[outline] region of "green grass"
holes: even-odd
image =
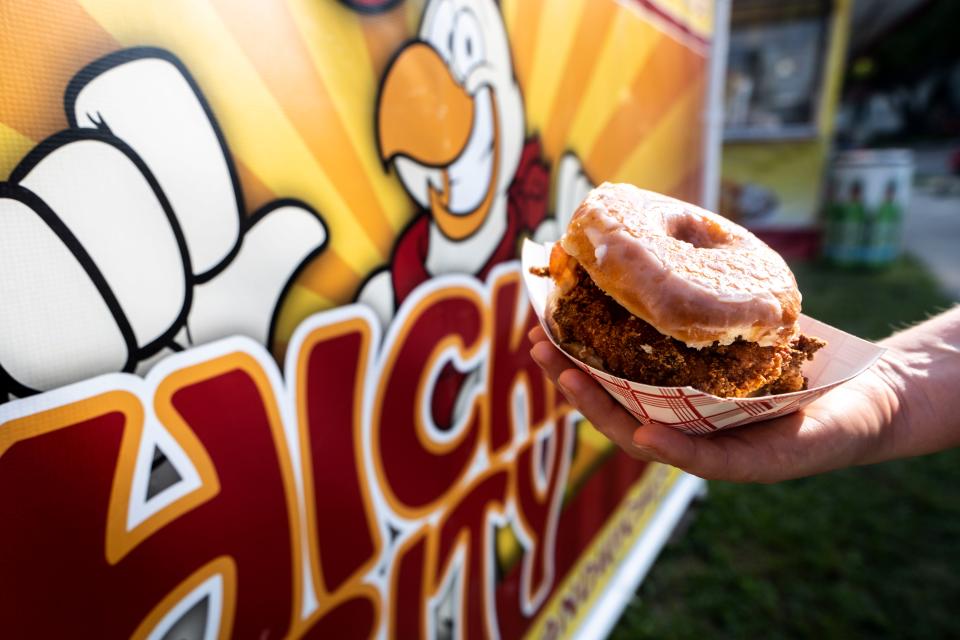
[[[931,456],[847,470],[770,486],[711,483],[708,499],[698,506],[688,530],[666,548],[613,631],[611,638],[960,638],[960,449]],[[928,273],[914,260],[904,259],[886,271],[840,271],[818,263],[794,265],[807,314],[863,337],[877,339],[951,305]]]
[[[888,268],[880,270],[835,268],[820,262],[800,263],[791,265],[803,296],[803,310],[806,314],[861,337],[874,340],[886,337],[892,332],[918,322],[951,306],[951,301],[942,294],[937,283],[926,269],[914,258],[907,256]]]

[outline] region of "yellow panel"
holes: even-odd
[[[632,182],[643,188],[662,192],[668,190],[702,162],[700,143],[701,128],[697,125],[702,122],[702,116],[705,85],[705,75],[701,74],[700,79],[688,88],[683,95],[637,148],[613,174],[613,181]]]
[[[571,496],[593,472],[599,463],[603,461],[615,448],[614,444],[587,421],[582,419],[576,427],[576,454],[570,464],[567,485],[565,492],[565,500]]]
[[[825,62],[824,81],[824,89],[821,96],[821,103],[819,107],[819,133],[822,138],[828,138],[832,133],[835,120],[836,108],[839,101],[839,93],[843,77],[843,70],[846,57],[850,18],[852,0],[838,0],[835,4],[835,8],[830,25],[830,41],[827,58]]]
[[[728,144],[724,146],[724,159],[722,169],[722,178],[725,182],[743,185],[749,184],[765,188],[774,192],[779,203],[776,214],[762,221],[765,227],[808,227],[815,222],[821,177],[826,159],[827,143],[821,140],[805,140],[762,144]],[[722,211],[725,215],[736,218],[736,211]]]
[[[14,129],[0,122],[0,175],[5,179],[22,158],[35,146],[35,142],[30,138],[23,135]]]
[[[651,0],[662,11],[685,25],[699,37],[708,38],[712,36],[714,13],[713,0]]]
[[[495,542],[497,559],[501,566],[506,567],[508,571],[521,556],[523,549],[513,529],[509,526],[505,526],[496,530]]]
[[[820,196],[843,74],[843,66],[849,27],[851,0],[836,0],[830,22],[827,54],[824,63],[823,89],[821,93],[818,115],[818,136],[814,139],[795,141],[773,141],[728,143],[724,145],[723,180],[731,186],[748,184],[770,190],[776,196],[778,203],[775,214],[754,223],[765,228],[809,228],[816,224],[820,202]],[[725,215],[736,217],[737,211],[724,211]]]
[[[515,73],[522,91],[526,94],[529,87],[531,70],[536,49],[539,30],[534,27],[540,22],[540,16],[545,0],[519,0],[508,25],[514,25],[508,31]],[[529,131],[529,119],[526,125]]]
[[[383,254],[392,246],[398,225],[389,220],[376,196],[377,189],[368,170],[361,161],[361,151],[353,143],[328,87],[314,65],[292,16],[283,7],[257,0],[209,0],[231,35],[242,47],[247,60],[252,64],[327,177],[337,188],[352,211],[365,213],[355,218]],[[384,184],[393,184],[378,170],[376,174]]]
[[[149,43],[169,49],[183,60],[202,88],[223,130],[231,152],[273,192],[281,196],[301,198],[319,210],[327,221],[333,248],[342,247],[341,253],[355,270],[365,272],[381,263],[385,257],[372,242],[335,186],[322,170],[272,94],[216,14],[207,3],[195,0],[174,0],[133,3],[118,3],[107,0],[80,0],[87,11],[119,41],[127,46]]]
[[[577,25],[585,5],[585,0],[545,0],[537,27],[538,32],[529,85],[525,90],[527,130],[539,130],[544,127],[556,92],[564,73],[564,66],[558,62],[564,60],[572,44]],[[520,28],[532,28],[523,24]]]
[[[605,588],[648,527],[666,495],[684,475],[679,469],[659,464],[649,464],[644,473],[625,494],[618,507],[606,520],[563,579],[557,584],[524,635],[529,640],[547,637],[548,621],[562,620],[565,626],[553,637],[576,637],[584,621],[597,607],[598,600],[606,595]],[[570,602],[577,604],[571,609]]]
[[[410,217],[411,204],[399,181],[385,172],[378,156],[374,133],[374,115],[379,78],[375,77],[365,37],[357,16],[340,3],[311,0],[288,0],[287,4],[317,71],[328,90],[333,103],[372,186],[377,200],[395,229],[399,230]]]
[[[517,27],[516,23],[519,6],[524,0],[501,0],[501,14],[503,18],[504,24],[508,34],[513,32]]]
[[[547,122],[541,129],[545,157],[551,162],[560,156],[566,144],[570,126],[583,98],[583,89],[597,73],[596,43],[608,41],[616,17],[621,9],[615,2],[606,1],[591,5],[590,9],[582,14],[572,45],[569,49],[565,58],[556,62],[563,66],[564,72],[553,97]]]
[[[275,332],[275,342],[287,344],[296,327],[312,314],[331,308],[335,306],[333,302],[298,284],[294,284],[289,290],[278,317]]]
[[[117,43],[77,3],[54,0],[2,0],[0,6],[0,122],[37,141],[67,127],[63,101],[64,89],[76,71],[88,63],[117,48]]]
[[[631,11],[621,8],[605,41],[600,48],[594,73],[589,83],[584,87],[580,104],[569,131],[567,146],[582,154],[593,148],[597,138],[623,98],[629,100],[629,93],[632,80],[646,62],[660,36],[658,32]]]

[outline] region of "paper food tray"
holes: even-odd
[[[560,349],[576,365],[596,380],[641,423],[653,422],[670,426],[688,433],[704,434],[792,413],[811,403],[832,389],[865,371],[880,357],[885,349],[801,314],[799,323],[803,333],[826,340],[827,346],[818,351],[813,360],[804,364],[803,373],[808,379],[809,388],[804,391],[752,398],[722,398],[699,391],[691,387],[661,387],[635,383],[593,368]],[[525,285],[532,305],[549,339],[559,348],[544,320],[544,315],[548,293],[554,285],[551,278],[530,274],[530,268],[547,266],[552,244],[544,245],[527,240],[522,248],[522,266]]]

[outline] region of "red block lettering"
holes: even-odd
[[[423,296],[405,316],[396,320],[400,325],[386,351],[385,362],[373,416],[374,457],[379,463],[377,474],[386,497],[394,510],[405,517],[418,517],[429,513],[456,486],[476,452],[482,423],[481,404],[476,397],[454,428],[455,435],[445,442],[431,435],[428,424],[432,391],[430,379],[441,367],[441,354],[452,347],[465,360],[474,357],[488,338],[482,298],[472,289],[464,286],[449,286]]]
[[[380,544],[373,508],[363,474],[361,431],[362,407],[368,360],[372,346],[369,328],[363,319],[354,319],[317,329],[307,336],[300,349],[296,375],[296,403],[301,430],[301,449],[309,454],[309,463],[304,465],[305,484],[307,488],[310,529],[316,537],[319,550],[320,589],[324,592],[336,591],[352,576],[365,573],[372,566]]]
[[[513,407],[513,395],[518,386],[526,391],[527,414],[520,419],[526,419],[526,427],[532,429],[546,420],[550,406],[554,403],[552,385],[547,385],[545,375],[528,354],[532,346],[527,337],[527,332],[537,324],[537,319],[523,292],[519,272],[511,272],[497,279],[493,294],[492,323],[493,327],[488,386],[491,400],[490,435],[491,449],[495,453],[510,445],[516,434],[524,426],[515,423]]]
[[[521,582],[521,603],[526,615],[531,615],[540,605],[552,586],[554,574],[556,531],[564,491],[566,486],[575,432],[575,428],[566,417],[558,419],[558,426],[540,443],[533,441],[526,444],[518,454],[515,477],[518,514],[527,549],[524,554]],[[537,480],[542,474],[542,481]]]
[[[494,532],[490,519],[493,512],[504,514],[509,475],[503,470],[495,470],[475,483],[468,492],[448,514],[439,529],[438,570],[434,589],[438,589],[440,581],[450,569],[456,551],[460,549],[466,555],[460,568],[463,593],[460,599],[461,607],[456,622],[460,628],[453,637],[479,638],[495,636],[496,622],[490,618],[495,609],[494,594]]]
[[[234,353],[175,372],[158,386],[155,403],[158,418],[195,464],[203,485],[128,531],[127,506],[145,417],[140,399],[128,391],[115,391],[7,423],[0,427],[0,515],[0,618],[9,637],[73,637],[79,634],[123,638],[136,631],[147,634],[164,613],[157,603],[173,603],[193,585],[213,576],[222,587],[221,630],[241,629],[256,636],[283,637],[292,621],[291,603],[301,598],[295,567],[297,539],[293,478],[275,400],[260,365],[247,354]]]

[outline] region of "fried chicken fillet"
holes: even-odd
[[[561,274],[551,273],[554,277],[563,279],[561,293],[553,299],[548,320],[556,340],[572,355],[593,367],[635,382],[657,386],[689,386],[718,397],[748,397],[797,391],[806,389],[806,380],[801,372],[801,365],[826,343],[816,338],[800,335],[786,346],[764,346],[738,339],[727,345],[715,344],[700,348],[692,348],[673,338],[663,335],[648,323],[633,315],[598,287],[580,265],[570,258]],[[545,268],[538,275],[548,275]]]

